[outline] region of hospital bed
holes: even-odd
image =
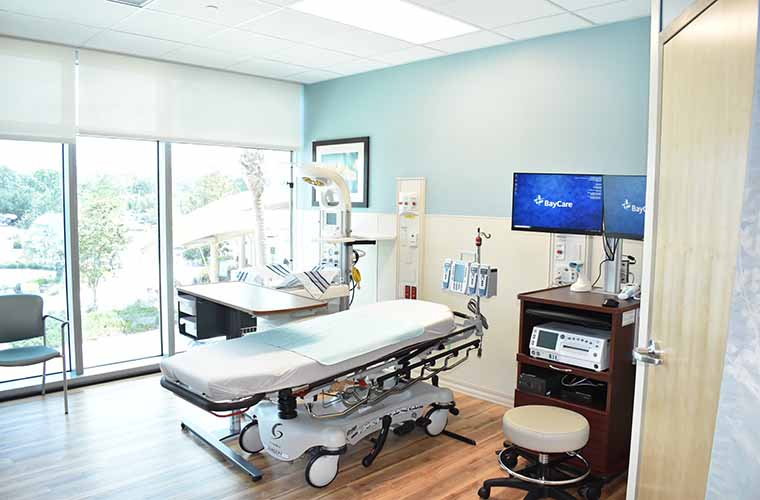
[[[468,359],[473,351],[480,353],[484,325],[480,318],[455,313],[443,305],[413,299],[378,303],[294,323],[241,338],[200,347],[164,360],[161,365],[162,386],[189,402],[209,412],[244,415],[251,421],[239,433],[239,446],[248,453],[265,452],[278,460],[293,461],[305,455],[308,460],[305,473],[307,482],[314,487],[326,487],[338,474],[340,457],[348,447],[379,431],[372,450],[363,460],[363,466],[369,467],[382,449],[390,431],[400,435],[421,426],[431,437],[444,433],[462,440],[468,439],[446,431],[448,414],[458,414],[452,391],[438,386],[438,374],[454,368]],[[216,448],[256,480],[261,479],[261,473],[233,450]]]

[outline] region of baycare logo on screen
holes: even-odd
[[[534,203],[539,206],[542,206],[553,209],[558,208],[573,208],[573,202],[559,200],[555,201],[548,200],[544,198],[539,194],[534,200]]]
[[[622,208],[629,211],[633,212],[635,214],[645,214],[646,208],[645,206],[640,206],[630,203],[628,199],[626,199],[622,204]]]

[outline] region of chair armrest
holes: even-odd
[[[47,318],[60,322],[61,334],[61,346],[62,355],[65,359],[65,329],[69,326],[69,322],[65,320],[59,318],[52,315],[43,315],[43,323]],[[46,330],[43,333],[43,339],[46,340]]]
[[[43,317],[43,321],[49,318],[59,322],[62,323],[62,327],[64,325],[68,325],[69,323],[68,321],[61,319],[52,315],[44,315]]]

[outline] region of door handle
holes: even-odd
[[[663,364],[661,357],[663,350],[659,349],[656,341],[651,338],[646,348],[635,348],[632,352],[634,363],[639,362],[656,366]]]

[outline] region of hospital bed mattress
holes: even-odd
[[[290,333],[287,326],[240,338],[195,348],[162,361],[161,369],[165,378],[172,382],[178,382],[191,391],[213,401],[224,401],[240,399],[253,395],[306,385],[333,377],[387,356],[399,350],[442,337],[452,332],[456,327],[453,314],[449,308],[440,304],[414,300],[399,300],[373,304],[330,315],[330,332],[321,331],[314,340],[326,349],[337,343],[344,343],[347,333],[353,335],[350,349],[345,351],[342,358],[332,353],[327,365],[322,357],[313,355],[314,345],[302,350],[282,346],[277,340],[278,330],[285,337]],[[317,318],[298,323],[300,331],[308,331],[310,323],[322,320]]]

